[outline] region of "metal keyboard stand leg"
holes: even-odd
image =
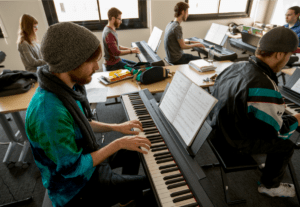
[[[24,160],[29,148],[29,144],[27,136],[26,136],[24,124],[20,115],[19,112],[13,112],[12,115],[19,130],[22,136],[22,140],[17,140],[10,125],[7,120],[4,114],[0,114],[0,122],[10,142],[7,150],[3,160],[3,163],[7,165],[9,169],[10,168],[13,167],[15,163],[10,162],[9,159],[16,145],[21,142],[24,141],[23,147],[19,158],[16,164],[15,165],[18,166],[22,166],[22,167],[27,169],[28,165]]]
[[[25,157],[26,157],[30,144],[27,137],[25,130],[25,125],[19,113],[20,112],[15,112],[13,113],[12,114],[13,118],[18,128],[19,129],[22,136],[22,141],[24,141],[24,144],[18,161],[15,165],[18,167],[28,168],[28,163],[24,161]]]
[[[10,157],[14,149],[17,144],[18,140],[16,140],[15,134],[14,134],[12,129],[4,114],[1,114],[0,112],[0,122],[4,131],[7,136],[7,137],[9,140],[9,145],[5,154],[3,161],[4,164],[7,165],[8,168],[12,168],[14,165],[15,164],[9,161],[9,157]]]

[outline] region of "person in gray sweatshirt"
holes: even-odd
[[[40,50],[40,46],[38,43],[37,35],[36,33],[38,29],[38,22],[35,18],[30,15],[26,14],[25,14],[20,18],[19,27],[18,37],[17,44],[17,48],[20,54],[21,59],[24,65],[26,71],[32,72],[36,72],[37,71],[37,67],[40,66],[45,65],[46,63],[42,58],[42,56]]]

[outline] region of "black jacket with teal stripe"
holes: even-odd
[[[285,108],[284,101],[277,86],[278,80],[276,75],[269,66],[257,58],[253,56],[248,61],[236,63],[226,69],[217,77],[212,95],[219,101],[209,115],[207,120],[216,131],[218,137],[224,137],[233,147],[239,147],[240,143],[245,143],[246,140],[255,139],[262,139],[271,141],[273,139],[288,139],[296,129],[298,125],[296,117],[284,115]]]

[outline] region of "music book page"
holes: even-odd
[[[208,32],[205,37],[205,40],[209,41],[218,45],[222,45],[221,44],[228,30],[228,26],[221,25],[213,23],[212,24]]]
[[[196,135],[206,118],[208,114],[217,102],[217,100],[203,89],[195,84],[185,76],[179,71],[177,71],[166,93],[163,98],[160,108],[166,117],[173,125],[181,136],[187,146],[191,145]]]
[[[160,107],[167,119],[172,123],[174,120],[186,94],[188,91],[192,83],[189,79],[180,72],[176,72],[176,73],[163,99],[161,105],[160,103]]]
[[[155,51],[157,48],[162,35],[163,31],[156,27],[154,27],[149,39],[148,42],[149,47],[155,52]]]
[[[292,90],[298,93],[300,93],[300,79],[298,79],[298,80],[291,89]]]
[[[177,130],[187,145],[190,146],[192,143],[196,135],[212,108],[216,104],[217,100],[203,89],[193,83],[189,89],[180,108],[174,121],[173,120],[173,125]]]

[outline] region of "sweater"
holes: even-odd
[[[78,126],[69,112],[55,94],[38,87],[28,107],[25,120],[25,128],[31,147],[35,162],[41,173],[43,185],[48,189],[48,193],[54,207],[58,207],[63,206],[71,200],[85,185],[90,179],[95,170],[92,158],[89,153],[83,155],[83,148],[78,147],[77,143],[81,142],[83,138],[82,134]],[[81,111],[84,112],[80,102],[76,101]]]
[[[30,45],[27,41],[23,41],[23,42],[18,44],[17,47],[18,50],[20,54],[20,56],[26,71],[32,72],[36,72],[38,66],[46,65],[47,64],[42,58],[42,56],[40,50],[40,46],[39,44],[34,42],[32,44],[34,45]]]

